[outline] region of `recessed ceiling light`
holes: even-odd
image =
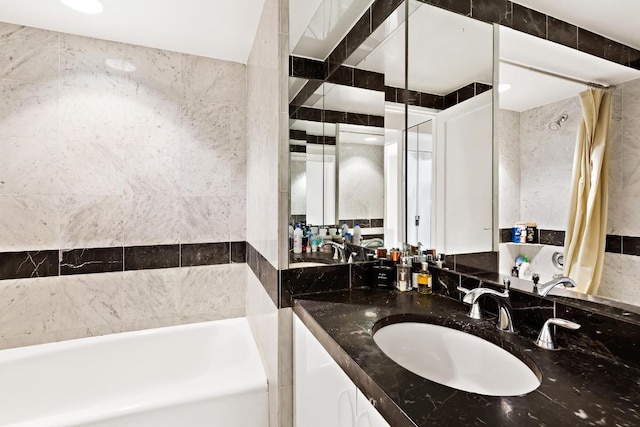
[[[366,137],[364,140],[368,142],[373,142],[378,140],[378,138],[376,137]]]
[[[105,64],[110,67],[119,71],[132,72],[136,70],[136,66],[130,62],[115,58],[109,58],[105,60]]]
[[[512,87],[512,85],[508,83],[500,83],[498,87],[499,94],[500,93],[505,92],[511,89]]]
[[[98,0],[60,0],[63,4],[70,8],[83,13],[90,14],[97,14],[103,12],[103,7],[102,3]]]

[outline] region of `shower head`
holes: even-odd
[[[568,119],[568,115],[565,113],[561,115],[561,116],[558,120],[551,123],[548,126],[550,130],[555,131],[559,130],[562,126],[562,123],[566,121]]]

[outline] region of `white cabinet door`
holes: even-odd
[[[357,415],[356,420],[356,427],[391,427],[371,403],[359,389],[357,390],[356,407],[356,411]]]
[[[296,427],[351,427],[355,426],[356,392],[356,387],[329,354],[296,316],[293,316],[294,322],[294,422]]]

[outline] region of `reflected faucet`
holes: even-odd
[[[374,238],[367,240],[361,244],[361,246],[366,248],[374,244],[378,244],[377,248],[378,247],[382,246],[384,243],[383,239],[379,238]]]
[[[476,288],[471,290],[458,286],[457,289],[465,294],[463,301],[464,303],[473,305],[472,306],[468,316],[478,320],[482,318],[479,302],[478,301],[481,296],[485,295],[490,296],[495,299],[498,304],[498,319],[497,328],[506,332],[514,332],[513,324],[512,311],[510,304],[508,302],[509,292],[506,288],[504,292],[500,292],[487,288]]]
[[[573,288],[577,286],[575,281],[568,277],[564,276],[560,276],[555,278],[548,282],[542,285],[538,288],[536,284],[534,287],[534,293],[537,288],[537,294],[541,296],[545,296],[555,287],[559,285],[564,285],[568,287]]]
[[[333,258],[334,260],[338,260],[339,259],[341,263],[345,263],[346,262],[345,253],[345,248],[344,244],[340,244],[330,241],[324,241],[317,246],[321,248],[327,245],[333,246],[335,250]]]

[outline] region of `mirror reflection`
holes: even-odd
[[[450,254],[494,251],[492,134],[493,26],[413,0],[399,5],[368,37],[357,38],[357,44],[335,72],[327,77],[325,68],[341,35],[360,27],[369,2],[347,2],[340,8],[333,2],[303,3],[291,0],[292,74],[290,81],[291,203],[291,222],[311,225],[339,231],[346,221],[349,235],[354,235],[356,223],[360,224],[363,243],[367,246],[401,247],[408,243]],[[407,6],[409,45],[405,46],[405,15]],[[408,57],[408,74],[403,65]],[[477,213],[471,219],[467,215],[470,211]]]
[[[592,87],[609,87],[613,90],[612,115],[607,143],[608,189],[604,188],[604,193],[608,198],[608,219],[605,224],[606,242],[602,278],[590,293],[640,305],[640,297],[633,286],[640,262],[636,256],[624,254],[623,241],[633,242],[640,226],[636,212],[640,206],[634,192],[640,180],[636,173],[638,163],[633,154],[636,146],[635,127],[640,123],[638,93],[640,89],[640,72],[636,70],[506,28],[500,28],[500,84],[498,125],[499,163],[499,223],[502,231],[499,255],[499,273],[505,275],[513,273],[528,279],[536,273],[543,282],[565,272],[565,240],[576,221],[571,219],[572,181],[579,128],[584,115],[578,95]],[[531,242],[517,243],[512,229],[518,224],[535,226],[536,232]],[[523,262],[529,272],[523,274]]]

